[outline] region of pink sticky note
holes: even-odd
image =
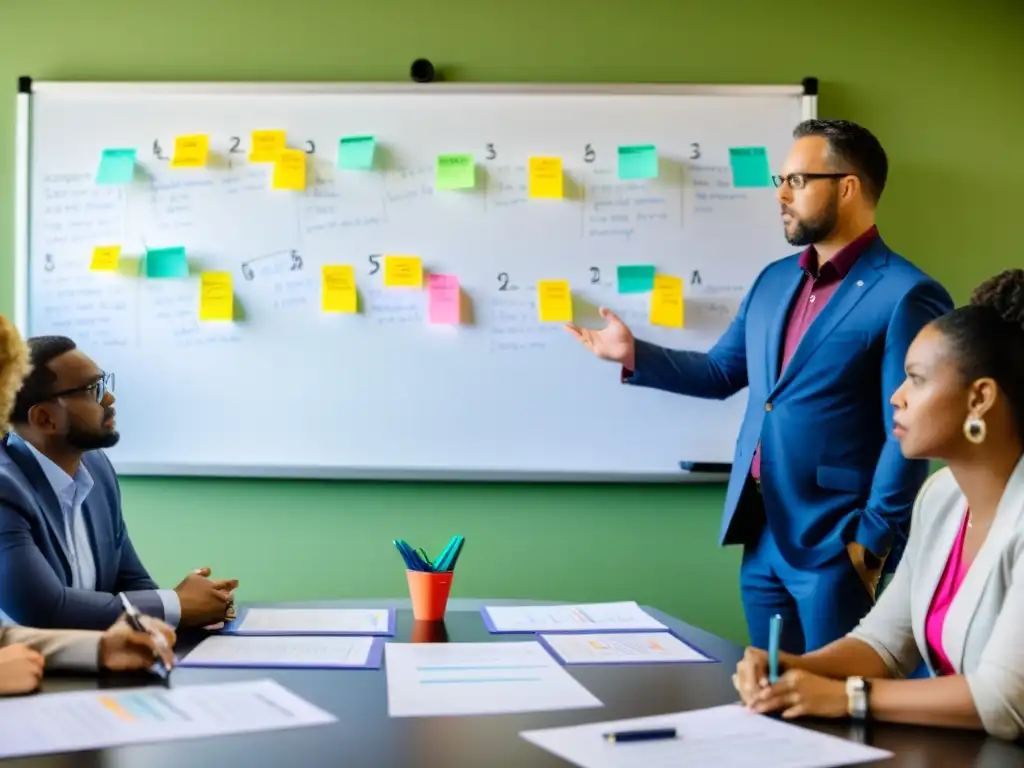
[[[460,324],[460,288],[457,276],[430,273],[428,283],[429,305],[429,323],[434,324]]]

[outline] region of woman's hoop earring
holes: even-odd
[[[971,443],[980,444],[986,439],[986,425],[984,420],[978,417],[970,417],[965,421],[963,429],[964,435]]]

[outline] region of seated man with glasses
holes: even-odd
[[[159,590],[136,554],[123,519],[117,475],[102,449],[114,447],[119,438],[115,423],[114,375],[103,371],[68,338],[50,336],[28,339],[32,368],[18,392],[10,419],[13,429],[0,442],[0,613],[21,624],[47,628],[105,629],[116,622],[123,608],[118,595],[123,592],[141,611],[175,626],[190,627],[210,625],[230,618],[235,580],[211,580],[208,568],[192,572],[173,590]]]

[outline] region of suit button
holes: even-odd
[[[765,410],[769,412],[772,411],[773,406],[771,402],[767,402],[765,406]]]

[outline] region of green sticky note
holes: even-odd
[[[651,265],[621,265],[617,267],[618,293],[640,293],[653,290],[656,268]]]
[[[770,174],[766,150],[762,147],[742,147],[730,149],[730,161],[733,177],[733,187],[765,187],[770,186]]]
[[[354,170],[369,170],[373,168],[375,145],[375,139],[371,136],[353,136],[340,138],[338,158],[338,168]]]
[[[636,146],[619,146],[618,151],[618,174],[620,179],[643,179],[656,178],[658,174],[658,158],[655,146],[651,145],[638,145]]]
[[[103,151],[96,179],[96,184],[107,185],[118,185],[129,184],[133,180],[136,155],[136,149],[107,149]]]
[[[189,278],[189,267],[184,247],[170,247],[161,249],[147,250],[145,258],[145,277],[150,278]]]
[[[475,187],[475,166],[472,154],[445,154],[437,156],[435,185],[437,189],[452,189],[471,188]]]

